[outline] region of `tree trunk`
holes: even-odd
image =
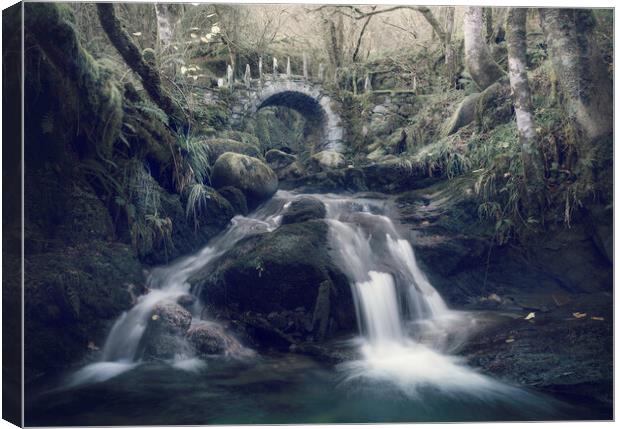
[[[485,7],[484,10],[485,32],[485,38],[487,43],[492,43],[493,35],[493,9],[490,7]]]
[[[164,52],[170,46],[172,39],[172,30],[171,17],[168,9],[168,5],[159,3],[155,3],[155,8],[157,20],[157,31],[159,46],[159,52]]]
[[[581,136],[585,138],[586,144],[608,135],[613,131],[613,87],[611,79],[594,40],[592,32],[595,22],[592,11],[587,9],[540,9],[540,16],[555,74],[560,87],[561,101],[569,116],[574,119]]]
[[[534,119],[530,88],[527,75],[526,62],[526,17],[528,8],[509,8],[506,24],[507,29],[508,61],[509,76],[516,116],[524,173],[526,190],[530,209],[535,209],[536,205],[540,206],[540,196],[544,188],[544,167],[538,141]]]
[[[502,77],[505,74],[492,58],[488,47],[482,34],[483,22],[483,15],[481,7],[468,7],[464,17],[465,60],[466,67],[470,75],[481,91],[485,89]]]
[[[136,74],[140,76],[144,88],[152,99],[171,119],[171,125],[174,129],[187,127],[187,117],[183,111],[162,88],[160,76],[156,69],[145,61],[137,46],[134,44],[129,35],[122,27],[120,22],[115,14],[114,4],[110,3],[98,3],[97,6],[99,18],[102,26],[112,43],[126,62]]]
[[[454,25],[454,17],[455,7],[447,7],[444,40],[444,53],[446,72],[446,78],[451,88],[454,83],[456,73],[456,69],[454,52],[454,48],[452,45],[452,37]]]

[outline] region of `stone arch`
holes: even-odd
[[[270,106],[284,106],[297,111],[303,115],[307,122],[308,134],[314,144],[315,151],[326,150],[332,150],[340,152],[344,150],[343,138],[344,132],[339,114],[340,106],[326,94],[321,86],[305,81],[283,80],[267,80],[253,89],[249,95],[250,99],[247,114],[254,115],[262,108]]]

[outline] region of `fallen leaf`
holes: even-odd
[[[587,313],[576,312],[572,314],[574,315],[573,316],[578,319],[582,318],[587,316]]]
[[[491,301],[497,302],[500,303],[502,302],[502,300],[500,296],[494,293],[493,293],[489,295],[487,299]]]
[[[525,320],[529,320],[535,318],[535,314],[534,312],[530,312],[525,318]]]
[[[504,341],[507,343],[511,343],[515,341],[515,339],[513,338],[509,338]]]
[[[602,317],[598,317],[594,316],[590,318],[593,320],[602,321],[606,320]]]
[[[140,32],[135,32],[131,34],[134,36],[140,36],[143,34]]]
[[[156,321],[157,320],[159,319],[159,315],[156,314],[152,316],[152,320]]]

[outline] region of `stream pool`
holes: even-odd
[[[131,370],[101,383],[88,384],[65,390],[48,390],[50,386],[58,386],[56,379],[27,390],[26,426],[64,426],[245,424],[346,423],[489,421],[508,421],[594,419],[605,418],[592,409],[562,402],[542,395],[511,388],[506,394],[483,397],[461,393],[451,394],[434,387],[421,388],[413,398],[390,382],[365,381],[361,379],[346,381],[345,373],[338,367],[326,367],[307,357],[295,354],[261,355],[245,362],[215,358],[192,370],[176,369],[165,363],[142,364]]]

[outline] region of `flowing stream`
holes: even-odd
[[[465,341],[476,320],[468,313],[450,310],[418,265],[412,247],[389,216],[389,201],[380,197],[362,196],[314,195],[326,205],[331,255],[350,280],[360,334],[349,343],[359,351],[359,358],[345,362],[328,371],[313,364],[303,356],[255,356],[252,363],[226,360],[202,362],[183,349],[172,361],[156,364],[142,362],[137,352],[152,311],[158,303],[177,300],[190,293],[189,278],[249,235],[270,232],[278,227],[283,213],[292,200],[303,195],[279,191],[273,198],[247,217],[235,216],[228,228],[197,253],[151,271],[148,277],[148,293],[140,297],[136,305],[117,320],[109,333],[98,362],[87,365],[65,379],[63,389],[70,396],[81,390],[111,392],[137,402],[147,394],[134,398],[136,386],[152,389],[153,377],[144,375],[158,370],[156,380],[169,380],[155,388],[185,397],[181,390],[191,391],[188,404],[201,398],[219,398],[223,401],[234,400],[238,408],[233,412],[226,406],[209,417],[202,414],[193,421],[160,417],[157,424],[223,422],[234,423],[335,421],[342,422],[365,421],[461,420],[476,419],[475,407],[481,408],[479,419],[524,419],[524,408],[539,416],[550,410],[550,403],[520,389],[500,383],[465,366],[452,352]],[[263,380],[262,386],[270,391],[260,392],[266,403],[247,403],[243,392],[256,384],[258,380]],[[193,308],[193,323],[202,323],[203,310],[197,300]],[[361,395],[357,405],[342,402],[348,395]],[[95,419],[94,424],[115,424],[108,414],[106,419]],[[302,405],[287,414],[287,407],[294,407],[296,398]],[[444,414],[438,413],[430,403],[443,408]],[[283,396],[272,397],[281,387]],[[399,401],[393,402],[391,395],[398,395]],[[422,408],[412,407],[407,400],[417,404]],[[267,412],[270,406],[276,407],[277,411]],[[236,386],[244,386],[240,392]]]

